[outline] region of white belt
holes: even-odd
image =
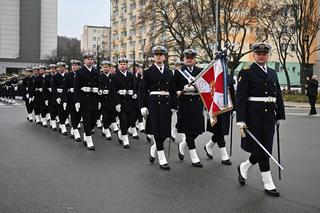
[[[90,88],[92,87],[83,87],[80,89],[84,92],[87,92],[98,93],[99,91],[100,90],[96,87]]]
[[[57,88],[57,92],[60,93],[64,92],[63,91],[63,89],[59,88]]]
[[[164,91],[152,91],[151,90],[150,95],[158,95],[167,96],[171,93]]]
[[[195,96],[199,95],[199,93],[191,92],[185,92],[181,95]]]
[[[18,89],[18,87],[16,86],[14,86],[14,91],[17,91]]]
[[[47,89],[49,90],[47,91],[52,92],[52,89],[50,88]]]
[[[276,102],[276,98],[274,97],[270,97],[270,96],[268,97],[250,97],[249,96],[248,101],[265,102],[271,102],[275,103]]]
[[[34,90],[41,92],[42,92],[42,88],[37,88]]]
[[[102,94],[105,95],[109,94],[109,90],[102,90]]]
[[[67,90],[69,91],[67,92],[74,93],[74,88],[71,88]]]
[[[116,92],[120,95],[126,95],[127,94],[127,90],[118,90],[118,92]]]
[[[28,91],[28,87],[26,87],[27,92]]]

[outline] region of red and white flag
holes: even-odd
[[[225,112],[233,110],[232,100],[231,102],[230,94],[227,95],[228,99],[228,103],[226,107],[224,104],[224,77],[221,59],[216,59],[210,63],[196,78],[194,85],[195,85],[199,92],[203,102],[209,114],[210,122],[212,126],[217,122],[216,116]]]

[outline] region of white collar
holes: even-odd
[[[102,73],[106,76],[109,77],[110,73]]]
[[[120,70],[119,69],[120,73],[121,73],[125,76],[127,76],[127,70],[124,71],[124,72]]]
[[[155,63],[155,65],[162,74],[164,71],[164,65],[163,63],[161,67],[159,66]]]
[[[84,65],[91,73],[92,69],[92,65],[90,68],[84,64]]]
[[[61,74],[63,77],[65,75],[65,71],[64,73],[60,73],[60,71],[59,74]]]
[[[194,66],[191,67],[187,66],[185,67],[187,67],[189,72],[193,72]]]
[[[267,72],[267,65],[266,64],[263,66],[259,64],[256,62],[255,62],[266,74]]]

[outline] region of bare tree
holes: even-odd
[[[320,24],[319,5],[318,1],[310,0],[288,0],[293,6],[292,14],[294,18],[294,25],[296,33],[294,37],[294,40],[297,46],[296,50],[296,54],[298,59],[300,63],[300,76],[301,90],[302,94],[306,94],[305,93],[306,76],[313,74],[310,72],[308,72],[308,68],[310,61],[311,56],[317,51],[319,50],[319,47],[315,45],[316,41],[317,34],[319,33],[320,28]]]

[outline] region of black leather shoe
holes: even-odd
[[[87,143],[84,139],[83,141],[83,145],[86,146],[87,146]]]
[[[106,136],[102,131],[102,137],[105,137]]]
[[[112,137],[107,137],[106,139],[109,141],[113,140],[112,139]]]
[[[74,137],[74,135],[71,134],[70,137],[72,140]]]
[[[139,131],[142,133],[145,133],[145,130],[144,129]]]
[[[192,163],[193,166],[198,168],[202,168],[203,166],[201,162],[196,162],[198,163]]]
[[[184,159],[184,154],[183,156],[180,152],[179,145],[178,143],[178,157],[180,160],[181,161],[185,160]]]
[[[150,163],[154,163],[154,162],[156,158],[155,158],[150,155],[149,157],[149,161]]]
[[[160,165],[160,169],[165,170],[170,170],[170,166],[169,168],[168,164],[163,164],[165,165]]]
[[[175,142],[175,138],[171,136],[170,139],[171,141]]]
[[[81,142],[81,138],[76,138],[75,141],[80,142]]]
[[[66,132],[62,133],[62,135],[67,136],[68,134],[69,133]]]
[[[222,160],[221,163],[224,165],[231,166],[232,165],[232,161],[231,163],[230,159],[226,160]]]
[[[52,128],[52,131],[57,131],[57,128]]]
[[[118,143],[121,144],[124,142],[119,138],[118,139]]]
[[[91,134],[95,134],[95,132],[96,131],[92,130]]]
[[[265,193],[270,196],[277,197],[281,196],[280,195],[280,194],[276,189],[270,190],[265,189]]]
[[[213,156],[207,152],[206,146],[204,146],[204,151],[205,149],[206,154],[209,159],[213,159]]]
[[[151,143],[151,138],[147,136],[146,135],[147,142],[150,143]]]
[[[134,136],[133,139],[139,139],[139,136]]]
[[[246,179],[241,175],[240,168],[240,164],[237,168],[238,172],[238,180],[240,184],[241,185],[245,185],[246,181]]]
[[[95,150],[95,146],[90,146],[92,147],[88,147],[89,152],[90,151],[94,151]]]
[[[47,127],[46,123],[45,125],[42,125],[42,127],[47,128]]]
[[[124,149],[129,149],[131,147],[128,145],[124,145]]]

